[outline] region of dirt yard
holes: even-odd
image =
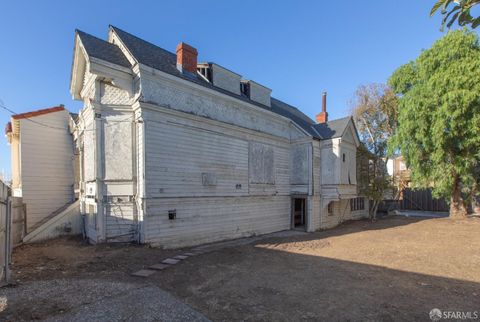
[[[224,248],[190,258],[144,279],[130,276],[131,272],[156,263],[181,251],[167,251],[137,246],[113,245],[89,246],[76,239],[62,239],[43,244],[19,247],[14,254],[14,286],[0,291],[7,301],[6,307],[0,315],[0,320],[66,319],[86,305],[111,292],[121,292],[122,288],[159,287],[214,321],[376,320],[381,321],[406,320],[429,320],[430,309],[480,312],[480,218],[452,221],[447,218],[422,220],[410,218],[395,217],[380,220],[375,223],[360,221],[347,223],[333,230],[290,237],[263,239],[250,244]],[[141,301],[150,301],[149,296]],[[142,320],[137,314],[137,321]]]

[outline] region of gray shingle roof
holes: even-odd
[[[86,33],[76,29],[76,32],[79,36],[82,43],[88,55],[115,64],[125,67],[131,67],[130,63],[123,53],[119,47],[115,45],[103,40]]]
[[[296,108],[279,100],[272,97],[271,100],[271,105],[272,111],[278,114],[290,119],[298,125],[303,129],[309,134],[316,138],[322,139],[321,138],[314,128],[315,122]]]
[[[325,124],[317,124],[298,109],[275,98],[271,97],[271,107],[262,104],[251,100],[247,97],[243,95],[238,95],[217,87],[206,81],[198,75],[187,75],[180,72],[176,67],[176,54],[166,50],[135,36],[116,27],[110,26],[137,62],[164,72],[193,82],[265,109],[290,119],[313,137],[319,139],[326,139],[338,137],[342,135],[349,121],[349,117],[337,120],[330,121]],[[118,46],[78,30],[77,31],[88,54],[97,58],[126,67],[132,67],[129,62]]]
[[[326,123],[319,124],[315,124],[314,127],[323,139],[328,139],[341,137],[345,131],[351,119],[351,115],[343,118],[330,121]]]
[[[242,100],[289,118],[300,126],[312,136],[319,138],[317,133],[311,128],[315,123],[298,109],[279,100],[274,98],[271,99],[271,107],[266,106],[257,102],[251,100],[247,97],[242,95],[238,95],[212,85],[199,76],[195,77],[189,77],[181,73],[176,67],[176,54],[168,51],[137,37],[114,26],[110,26],[137,61],[145,65],[188,80]]]

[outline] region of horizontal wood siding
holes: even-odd
[[[72,137],[69,133],[68,128],[69,115],[67,111],[61,111],[32,118],[38,123],[33,123],[27,119],[21,120],[20,138],[21,142],[21,181],[23,200],[26,205],[27,232],[31,230],[36,224],[56,210],[73,200],[73,146]],[[38,122],[47,125],[42,127]]]
[[[321,228],[326,229],[332,228],[346,221],[367,218],[370,216],[368,211],[369,207],[368,199],[365,197],[365,206],[363,210],[351,211],[350,204],[350,199],[343,199],[336,201],[332,201],[333,205],[332,206],[333,212],[328,214],[328,203],[324,201],[323,217],[322,215]]]
[[[196,120],[183,118],[167,113],[150,111],[146,117],[146,184],[147,204],[144,220],[145,242],[156,244],[166,247],[179,247],[282,230],[290,228],[290,149],[288,141],[258,134],[253,131],[240,130],[232,126],[208,124],[200,119]],[[275,184],[249,184],[249,142],[259,142],[273,148]],[[176,211],[176,219],[169,220],[169,211]],[[206,184],[201,175],[207,175],[213,181]]]
[[[175,198],[149,200],[145,220],[146,242],[169,248],[176,248],[228,239],[238,238],[290,229],[290,196],[247,197]],[[168,210],[176,210],[176,220],[168,220]]]
[[[316,230],[320,229],[321,223],[321,215],[322,211],[321,206],[321,157],[320,143],[318,141],[314,141],[312,145],[313,149],[312,153],[313,155],[312,163],[313,191],[313,196],[310,203],[311,207],[312,225],[310,230]]]
[[[135,239],[136,232],[137,226],[137,221],[134,215],[134,205],[131,203],[110,203],[106,205],[106,233],[107,241],[115,242],[132,241]]]

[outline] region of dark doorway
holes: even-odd
[[[301,228],[305,229],[306,223],[306,199],[304,198],[293,198],[292,213],[292,228]]]

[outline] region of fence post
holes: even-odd
[[[10,268],[12,251],[11,242],[11,235],[12,213],[12,202],[11,197],[7,197],[6,218],[6,222],[5,235],[6,233],[5,244],[5,284],[9,284],[10,282],[10,275],[11,273]]]

